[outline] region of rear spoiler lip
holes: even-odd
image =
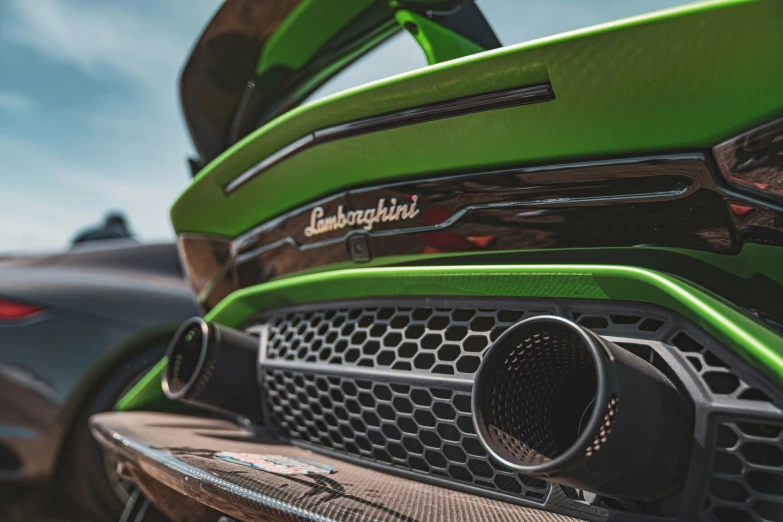
[[[451,117],[480,112],[517,106],[552,101],[555,97],[551,84],[544,84],[477,95],[459,99],[411,108],[336,125],[315,131],[300,138],[269,155],[225,185],[223,189],[224,194],[228,196],[247,183],[276,165],[316,145],[368,133]]]

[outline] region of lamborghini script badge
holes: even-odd
[[[244,453],[228,452],[220,452],[214,455],[217,458],[224,461],[281,475],[310,474],[314,473],[321,474],[328,474],[337,472],[334,468],[321,464],[315,462],[276,455]]]
[[[344,207],[340,204],[335,215],[325,216],[325,209],[320,206],[314,208],[311,213],[309,226],[304,229],[305,236],[310,237],[336,230],[357,225],[361,225],[365,230],[371,231],[375,223],[409,220],[419,214],[417,207],[418,196],[411,196],[411,205],[405,204],[398,204],[397,198],[390,198],[388,207],[385,198],[379,199],[377,207],[361,210],[344,211]]]

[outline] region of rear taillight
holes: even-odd
[[[722,175],[729,185],[741,192],[753,194],[783,203],[783,119],[779,119],[740,135],[715,147],[713,151]]]
[[[198,303],[208,310],[215,306],[219,301],[237,288],[229,272],[233,269],[234,261],[232,254],[232,242],[225,238],[200,235],[183,234],[178,237],[178,246],[180,258],[188,279],[197,297]]]
[[[0,299],[0,320],[10,320],[27,318],[43,312],[44,308],[34,305],[12,301],[4,299]]]

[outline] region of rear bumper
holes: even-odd
[[[579,519],[450,490],[383,473],[277,441],[267,433],[248,431],[227,421],[167,414],[140,412],[100,413],[91,419],[91,427],[96,439],[125,465],[137,484],[152,501],[174,520],[214,520],[215,511],[245,522],[265,516],[272,520],[448,520],[453,522],[476,520],[510,520],[536,522],[567,522]],[[222,451],[275,455],[312,461],[334,468],[337,472],[330,474],[282,475],[223,461],[214,456]]]

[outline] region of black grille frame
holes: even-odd
[[[482,495],[594,520],[603,520],[614,510],[622,511],[627,520],[645,520],[644,515],[631,513],[634,509],[611,502],[597,506],[588,506],[569,498],[572,494],[555,485],[542,487],[528,477],[517,476],[489,460],[485,461],[493,471],[491,477],[467,479],[467,475],[451,471],[452,462],[426,470],[400,464],[406,459],[379,458],[372,452],[381,444],[354,453],[320,438],[323,430],[317,430],[308,437],[292,432],[291,426],[302,424],[291,415],[287,426],[280,418],[280,404],[275,412],[275,398],[279,393],[269,379],[277,375],[309,374],[312,379],[367,381],[373,387],[373,383],[406,384],[415,389],[439,387],[461,396],[469,396],[474,374],[457,365],[462,356],[482,358],[485,349],[509,326],[526,317],[549,314],[573,320],[651,362],[678,383],[696,403],[697,428],[695,438],[705,450],[694,450],[686,488],[679,503],[677,520],[713,520],[708,503],[707,474],[713,456],[710,421],[716,414],[742,411],[747,415],[783,420],[780,393],[735,354],[688,320],[664,308],[637,303],[582,300],[417,298],[413,299],[379,299],[323,303],[277,310],[260,314],[248,323],[249,331],[261,331],[262,340],[262,362],[259,375],[266,393],[270,422],[277,425],[291,442],[377,468]],[[342,354],[357,348],[361,351],[356,357],[329,359],[336,354],[318,357],[323,345],[312,344],[313,337],[306,339],[309,332],[320,326],[307,326],[284,342],[291,344],[296,335],[301,336],[300,346],[283,348],[277,344],[289,334],[271,331],[276,323],[297,331],[297,322],[308,321],[317,316],[328,319],[344,314],[343,324],[350,321],[357,323],[369,311],[380,316],[355,327],[346,337],[363,330],[368,334],[343,347]],[[429,348],[420,347],[386,363],[379,363],[378,354],[399,348],[406,340],[404,334],[398,345],[388,346],[383,337],[400,329],[391,326],[400,310],[412,316],[416,308],[430,310],[430,314],[408,322],[403,327],[423,325],[426,329],[417,339],[433,333],[440,334],[440,346]],[[438,353],[444,344],[459,345],[460,353],[419,367],[413,362],[419,353]],[[467,338],[478,335],[486,339],[486,346],[476,351],[481,342],[463,349]],[[494,316],[494,326],[473,329],[473,320]],[[467,331],[461,340],[447,333],[450,327],[466,327]],[[459,442],[472,440],[475,432],[461,431]],[[380,345],[365,352],[360,348],[373,339]],[[388,324],[385,330],[376,328],[376,336],[369,333],[378,322]],[[439,325],[433,319],[447,316],[450,321]],[[393,365],[400,361],[410,361],[410,367]],[[463,311],[472,307],[475,313],[470,317]],[[440,444],[441,451],[456,440]],[[380,441],[387,450],[389,441]]]
[[[721,522],[783,522],[783,418],[771,416],[765,419],[737,412],[733,415],[718,416],[712,420],[712,441],[713,450],[709,463],[710,471],[700,516],[702,521]]]

